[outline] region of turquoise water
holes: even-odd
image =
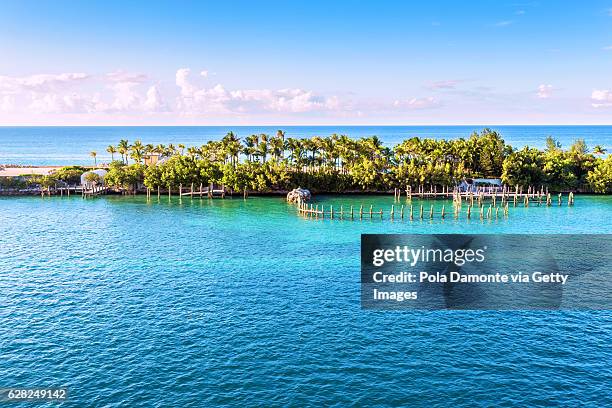
[[[310,220],[301,217],[280,198],[261,198],[213,200],[163,198],[147,203],[144,197],[108,197],[93,199],[51,197],[0,198],[0,386],[68,386],[70,400],[65,406],[396,406],[462,406],[525,405],[609,406],[612,400],[609,386],[612,380],[612,314],[608,312],[388,312],[360,310],[360,233],[612,233],[612,197],[577,196],[575,206],[511,208],[509,217],[492,220],[461,220],[370,221]],[[350,205],[389,209],[393,197],[335,197],[318,197],[319,204]]]
[[[54,165],[93,164],[89,152],[94,151],[98,152],[98,162],[109,162],[111,157],[106,151],[107,146],[111,144],[116,145],[120,139],[134,140],[139,139],[146,143],[156,144],[182,143],[188,146],[199,146],[210,140],[218,140],[228,132],[233,131],[241,138],[254,134],[266,133],[274,136],[279,128],[274,126],[203,126],[201,127],[0,127],[0,164]],[[612,126],[489,126],[485,124],[469,126],[283,126],[287,137],[299,137],[328,136],[334,133],[343,134],[356,138],[377,135],[385,144],[392,146],[410,137],[451,138],[468,137],[474,130],[479,132],[486,126],[498,131],[514,147],[528,146],[544,148],[546,137],[550,135],[558,139],[564,147],[569,147],[577,138],[583,138],[590,147],[599,144],[608,149],[612,148]]]

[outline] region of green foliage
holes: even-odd
[[[96,173],[92,172],[90,172],[85,174],[85,180],[90,184],[96,185],[100,183],[101,179],[100,175]]]
[[[544,162],[544,156],[542,152],[536,149],[526,147],[521,150],[511,153],[506,159],[503,164],[502,181],[506,184],[513,186],[518,185],[526,186],[531,185],[539,185],[543,183],[545,179],[543,168]]]
[[[20,176],[15,177],[0,177],[0,189],[6,190],[11,189],[25,189],[28,185],[28,178]]]
[[[56,185],[58,179],[53,175],[31,175],[28,179],[27,183],[32,186],[38,186],[44,189],[48,189]]]
[[[144,145],[139,141],[130,144],[123,139],[114,150],[121,155],[122,160],[112,162],[106,180],[107,184],[123,188],[134,188],[142,183],[149,188],[171,188],[216,184],[222,184],[236,191],[277,191],[302,186],[314,192],[385,191],[398,187],[425,185],[453,185],[468,177],[501,177],[507,185],[546,185],[558,190],[579,189],[588,183],[593,186],[594,168],[599,165],[595,156],[605,150],[600,145],[591,155],[584,141],[578,140],[565,152],[553,137],[547,138],[545,151],[529,148],[514,151],[495,131],[486,129],[467,138],[442,140],[410,138],[392,148],[385,146],[376,136],[352,139],[344,135],[334,134],[328,137],[286,138],[284,132],[278,131],[276,135],[254,134],[241,140],[231,132],[218,141],[210,141],[200,146]],[[161,156],[160,162],[146,167],[140,163],[145,155],[152,152]],[[130,157],[136,164],[126,165]]]
[[[145,166],[141,164],[126,165],[121,161],[113,161],[110,165],[107,173],[104,178],[104,181],[107,186],[125,189],[129,191],[133,191],[143,182],[145,174]]]
[[[83,173],[88,170],[80,166],[69,166],[67,167],[63,167],[56,170],[53,174],[57,179],[65,182],[69,184],[76,184],[80,183],[80,178]]]
[[[612,155],[608,155],[608,157],[604,160],[598,160],[592,171],[589,172],[587,176],[587,180],[593,191],[600,193],[605,193],[607,194],[612,193]]]

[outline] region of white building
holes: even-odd
[[[503,189],[502,179],[497,179],[478,178],[474,179],[464,179],[458,186],[459,190],[462,192],[492,191],[497,191]]]

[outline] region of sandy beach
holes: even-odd
[[[0,167],[0,177],[13,177],[21,175],[47,175],[51,172],[63,166],[45,166],[23,167]]]

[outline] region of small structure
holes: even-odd
[[[303,189],[299,187],[287,193],[287,201],[290,203],[297,203],[309,201],[311,198],[311,194],[309,190],[307,189]]]
[[[502,180],[497,178],[478,178],[474,179],[464,179],[458,186],[459,192],[476,192],[485,190],[490,191],[495,191],[502,190],[503,187]]]
[[[104,178],[107,173],[107,171],[103,169],[96,169],[94,170],[88,171],[82,174],[80,179],[81,183],[81,185],[87,188],[89,188],[93,187],[93,183],[87,181],[87,175],[90,174],[96,174],[100,177],[100,182],[95,185],[100,186],[104,185]]]
[[[150,154],[145,154],[143,157],[144,161],[144,165],[148,166],[149,165],[154,165],[158,163],[162,157],[162,155],[158,153],[148,153]]]

